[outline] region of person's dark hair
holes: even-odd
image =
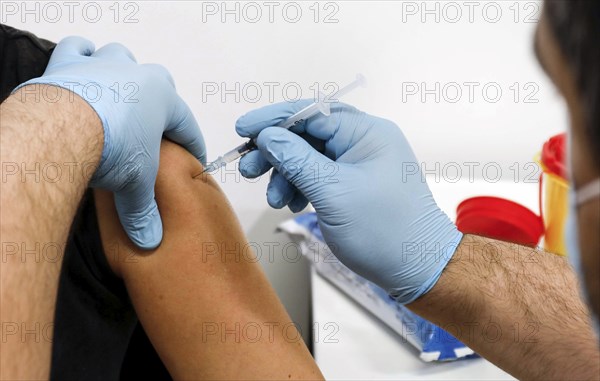
[[[545,0],[545,16],[549,26],[570,69],[575,78],[576,84],[585,114],[585,128],[597,166],[600,167],[600,0]]]

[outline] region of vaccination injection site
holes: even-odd
[[[325,0],[267,1],[131,0],[73,1],[1,0],[0,5],[0,381],[243,380],[600,380],[600,0]]]

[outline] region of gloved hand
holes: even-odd
[[[91,186],[110,190],[115,193],[116,206],[121,223],[132,241],[143,249],[153,249],[161,243],[163,231],[161,219],[154,197],[154,186],[158,169],[160,145],[163,134],[171,140],[183,146],[205,165],[206,158],[204,141],[192,112],[176,92],[173,79],[163,66],[150,64],[139,65],[130,51],[119,43],[108,44],[96,51],[93,43],[80,37],[67,37],[57,45],[42,77],[33,79],[19,86],[35,84],[49,84],[69,89],[87,101],[101,119],[104,130],[104,144],[100,163],[90,183]]]
[[[242,137],[257,137],[258,150],[247,154],[240,163],[240,170],[243,176],[250,178],[259,176],[274,167],[267,193],[268,203],[276,209],[288,205],[293,212],[304,208],[308,199],[316,210],[320,227],[328,245],[341,262],[357,273],[379,285],[401,303],[409,303],[430,290],[436,283],[463,236],[436,204],[420,170],[410,146],[399,128],[390,121],[369,115],[350,106],[340,103],[333,105],[329,117],[318,115],[295,127],[293,132],[273,126],[308,105],[310,101],[272,105],[246,114],[237,121],[236,130]],[[322,153],[312,146],[322,148]]]

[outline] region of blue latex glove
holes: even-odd
[[[257,137],[258,150],[247,154],[240,163],[240,171],[244,177],[256,177],[275,167],[267,192],[268,203],[276,209],[288,205],[293,212],[304,208],[308,199],[316,210],[320,227],[328,245],[339,260],[352,270],[383,288],[401,303],[409,303],[430,290],[438,280],[461,240],[462,234],[436,204],[422,174],[418,170],[418,163],[409,144],[399,128],[393,122],[369,115],[342,103],[333,105],[331,116],[318,115],[295,127],[294,132],[273,126],[309,104],[308,100],[295,103],[283,103],[265,107],[242,116],[236,123],[236,130],[242,137]],[[322,148],[322,153],[313,147]]]
[[[69,89],[87,101],[101,119],[104,130],[104,145],[100,163],[91,182],[91,186],[110,190],[115,193],[116,206],[121,223],[132,241],[143,249],[154,249],[160,244],[163,232],[161,218],[154,197],[154,187],[158,169],[160,145],[163,134],[171,140],[183,146],[205,165],[206,158],[204,140],[192,112],[176,92],[172,77],[163,66],[151,64],[139,65],[130,51],[120,44],[109,44],[95,51],[94,43],[79,37],[67,37],[57,45],[42,77],[33,79],[19,86],[34,84],[50,84]]]

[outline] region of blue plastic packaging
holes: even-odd
[[[420,351],[420,358],[425,362],[438,361],[451,361],[468,358],[478,357],[473,351],[445,330],[422,318],[394,300],[384,290],[353,272],[336,259],[325,243],[317,221],[316,213],[307,213],[285,222],[279,226],[280,230],[286,232],[299,246],[304,256],[310,260],[318,273],[336,286],[351,298],[377,317]]]

